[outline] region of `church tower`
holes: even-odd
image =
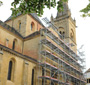
[[[23,15],[20,13],[19,12],[15,18],[11,18],[14,17],[12,15],[4,22],[7,24],[12,27],[24,37],[25,37],[35,32],[40,30],[40,29],[44,27],[44,26],[41,21],[38,17],[36,13],[32,13]]]
[[[57,14],[56,18],[50,20],[54,23],[54,25],[59,28],[58,29],[59,33],[63,36],[61,38],[63,39],[68,46],[72,48],[72,50],[74,50],[76,52],[77,45],[76,47],[77,43],[76,45],[76,21],[72,19],[70,10],[68,6],[68,2],[64,2],[66,3],[63,3],[64,9],[65,10],[61,12],[57,12]]]

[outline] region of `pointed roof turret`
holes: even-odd
[[[53,18],[54,20],[52,13],[51,15],[51,21],[53,21]]]

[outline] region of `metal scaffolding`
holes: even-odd
[[[69,46],[67,46],[61,38],[60,39],[61,35],[58,32],[56,27],[46,19],[43,20],[51,24],[48,26],[52,26],[53,30],[55,30],[60,37],[57,37],[54,33],[47,28],[41,29],[40,32],[41,38],[40,36],[40,40],[39,47],[40,45],[39,54],[39,58],[38,62],[39,60],[38,68],[39,66],[38,71],[39,69],[38,78],[38,85],[85,85],[85,81],[81,68],[84,67],[80,65],[77,61],[81,61],[82,63],[83,59],[80,58],[74,51],[69,48]],[[43,36],[44,38],[42,39],[41,37]]]

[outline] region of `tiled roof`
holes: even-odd
[[[11,27],[0,20],[0,25],[4,28],[8,30],[21,37],[22,38],[23,38],[21,34],[18,32],[12,27]]]
[[[43,26],[44,26],[40,19],[38,17],[36,13],[30,13],[31,16],[36,20]],[[12,18],[12,14],[11,16],[4,22],[11,20]],[[21,14],[22,13],[18,13],[17,16],[20,16]]]
[[[90,67],[89,69],[84,73],[89,73],[90,71]]]

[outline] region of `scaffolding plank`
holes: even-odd
[[[45,64],[47,69],[47,66],[50,71],[50,67],[54,68],[52,70],[54,69],[55,70],[63,73],[71,77],[81,81],[84,82],[85,82],[82,78],[78,78],[69,73],[62,71],[58,68],[46,62],[44,63],[39,63],[40,65],[46,67],[44,66]]]
[[[53,34],[53,32],[52,32],[48,29],[47,28],[45,29],[49,31],[50,34],[51,32],[53,36],[57,38],[58,38],[59,41],[62,42],[63,46],[64,44],[66,48],[69,49],[70,52],[75,55],[74,58],[78,57],[76,58],[80,60],[82,59],[69,47],[61,38],[60,38]]]

